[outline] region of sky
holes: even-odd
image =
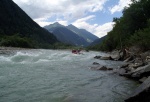
[[[52,24],[56,22],[58,22],[63,25],[68,26],[66,25],[72,24],[77,27],[81,29],[85,29],[90,32],[99,37],[99,38],[106,35],[107,33],[108,32],[112,30],[114,22],[112,22],[114,17],[118,17],[118,18],[122,16],[122,11],[124,7],[127,7],[132,3],[131,0],[12,0],[21,8],[36,22],[42,27],[46,26],[47,25]]]

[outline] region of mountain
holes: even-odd
[[[65,43],[78,46],[87,46],[96,39],[97,39],[99,38],[95,36],[87,31],[83,29],[79,29],[72,25],[66,26],[64,26],[60,24],[57,22],[53,24],[50,24],[50,25],[43,27],[46,29],[50,32],[52,33],[56,36],[58,40],[64,43]]]
[[[84,38],[87,42],[91,43],[95,40],[99,38],[98,37],[89,32],[84,29],[79,29],[71,24],[66,27],[78,35]]]
[[[1,19],[0,28],[0,45],[3,46],[9,46],[30,47],[23,44],[25,43],[25,44],[27,43],[32,45],[32,47],[38,47],[51,46],[53,43],[58,42],[56,38],[53,34],[50,33],[46,30],[41,27],[30,18],[20,7],[11,0],[0,0],[0,21]]]
[[[100,38],[91,43],[87,48],[87,49],[92,50],[99,50],[101,46],[100,46],[105,40],[107,36],[104,36]]]
[[[98,44],[101,44],[103,42],[106,37],[107,36],[104,36],[102,37],[98,39],[97,39],[90,44],[89,46],[94,46]]]
[[[57,22],[53,24],[50,24],[50,25],[43,27],[46,29],[50,32],[54,34],[57,38],[58,40],[64,43],[73,45],[78,46],[85,46],[89,45],[89,42],[88,42],[82,37],[78,35],[74,32],[70,30],[66,27],[62,25]]]

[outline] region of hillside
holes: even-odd
[[[94,50],[99,50],[100,48],[100,46],[99,45],[105,40],[106,36],[104,36],[92,42],[87,48],[87,49]]]
[[[43,27],[46,29],[50,32],[54,34],[57,38],[58,40],[64,43],[73,45],[78,46],[87,46],[96,39],[97,39],[97,37],[90,33],[84,30],[81,30],[77,28],[72,25],[67,26],[67,27],[62,25],[57,22],[53,24],[50,24],[50,25]],[[81,36],[81,32],[81,31],[84,32],[84,33],[83,32]],[[83,38],[83,34],[84,34],[84,36]],[[73,28],[74,30],[71,29]]]
[[[111,31],[107,34],[106,39],[101,43],[103,44],[99,44],[99,50],[105,50],[110,51],[114,49],[121,49],[127,47],[133,46],[137,46],[141,48],[141,50],[149,50],[150,48],[150,12],[149,6],[150,8],[150,0],[137,0],[139,1],[134,0],[131,2],[133,2],[130,6],[130,7],[124,9],[123,12],[123,16],[119,18],[114,18],[113,21],[115,24],[112,31]]]
[[[97,39],[90,44],[89,46],[92,46],[102,43],[103,41],[106,37],[107,36],[104,36],[102,37],[98,39]]]
[[[57,42],[57,40],[55,36],[44,29],[42,28],[29,17],[22,9],[11,0],[0,0],[0,21],[1,19],[0,28],[0,46],[7,46],[24,47],[41,47],[43,48],[52,46],[53,43]]]
[[[79,29],[73,25],[71,24],[67,26],[67,28],[75,33],[80,36],[84,38],[87,42],[91,43],[99,38],[93,34],[89,32],[84,29]]]

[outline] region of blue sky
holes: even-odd
[[[129,4],[131,4],[131,0],[12,0],[19,6],[36,22],[41,26],[43,27],[43,26],[51,24],[55,22],[59,22],[61,24],[66,26],[70,24],[72,24],[77,27],[83,29],[85,29],[90,32],[99,37],[101,37],[107,34],[107,32],[111,31],[114,23],[112,21],[114,17],[121,17],[123,8],[126,6],[128,7]]]

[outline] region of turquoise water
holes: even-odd
[[[136,83],[123,77],[121,77],[111,72],[99,71],[91,70],[90,68],[93,62],[97,62],[103,65],[106,65],[110,67],[116,68],[123,63],[119,62],[111,61],[103,61],[92,58],[97,55],[104,55],[103,53],[97,52],[82,52],[84,53],[79,55],[77,54],[73,54],[69,51],[61,50],[63,51],[55,50],[24,50],[22,51],[18,51],[12,54],[0,55],[0,102],[123,102],[126,96],[130,94],[132,90],[136,88]]]

